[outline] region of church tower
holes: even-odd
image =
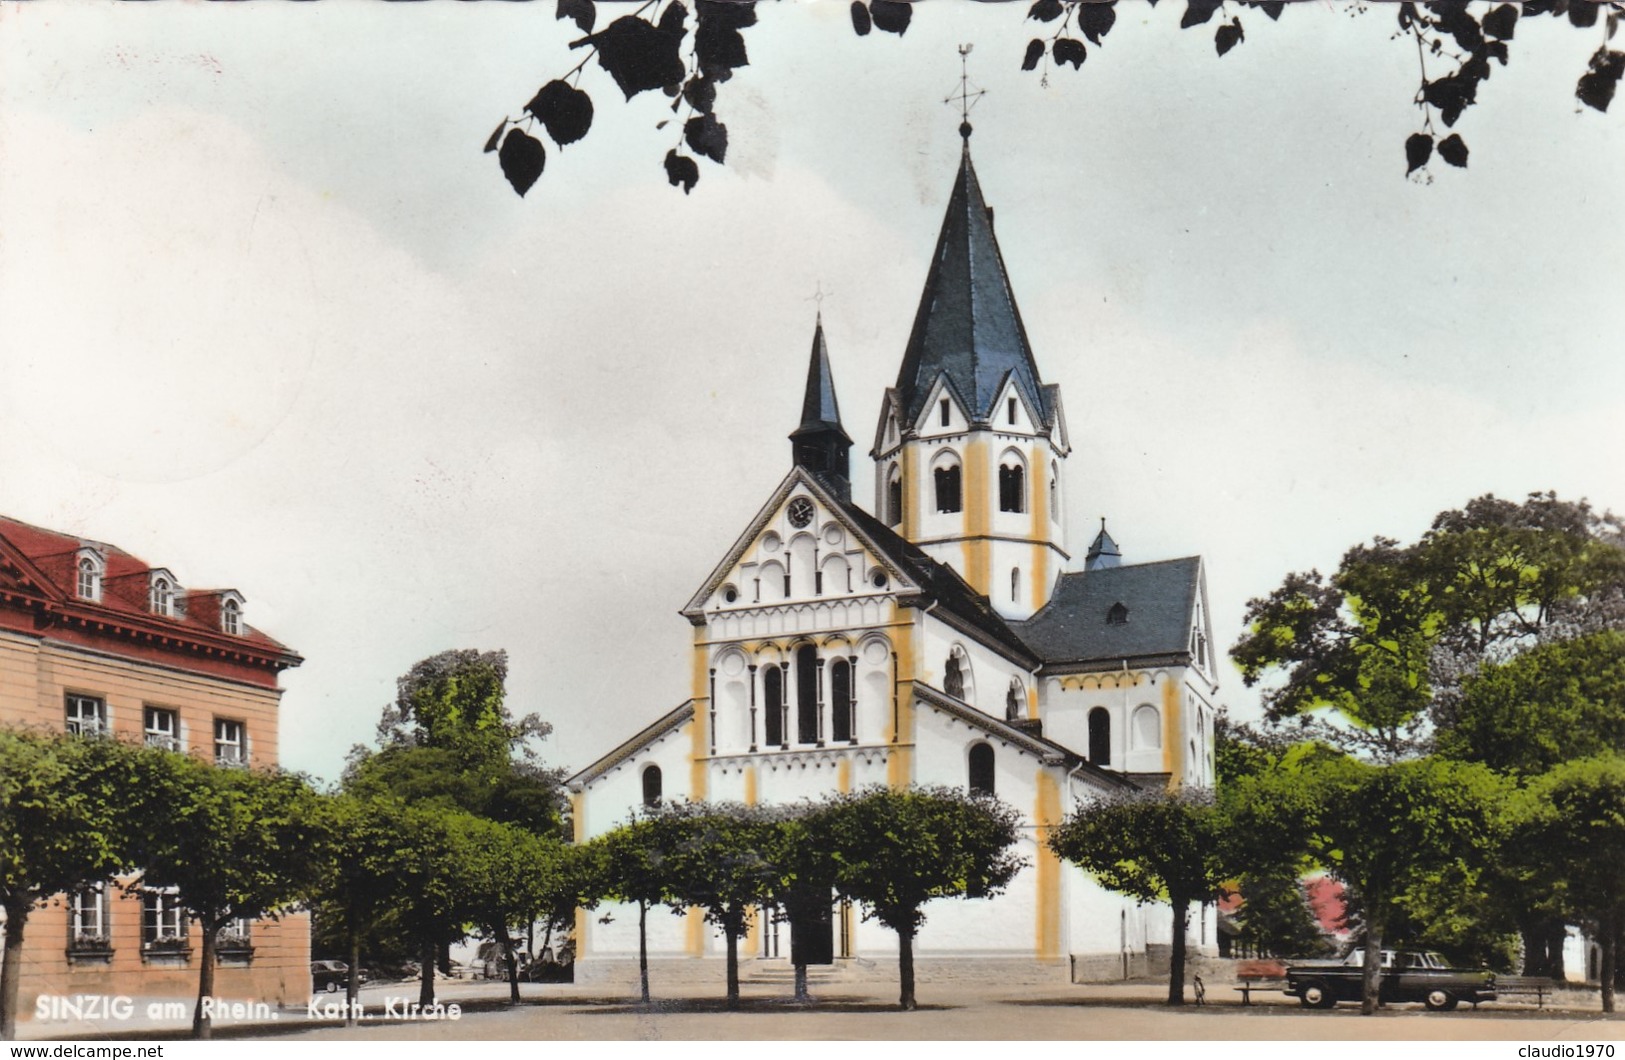
[[[844,500],[850,500],[850,439],[842,427],[820,315],[816,323],[800,424],[790,435],[794,464],[815,473]]]
[[[1063,477],[1069,447],[1058,387],[1042,382],[1019,314],[994,233],[992,209],[986,206],[970,156],[968,122],[960,127],[966,144],[898,377],[884,398],[874,449],[877,514],[901,535],[956,571],[1006,619],[1026,619],[1048,602],[1066,561]]]

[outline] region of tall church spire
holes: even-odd
[[[852,442],[842,427],[820,314],[815,327],[800,424],[790,435],[794,463],[818,474],[844,498],[850,498],[850,476],[849,453]]]
[[[972,163],[967,134],[957,178],[949,202],[896,385],[906,425],[916,422],[939,376],[945,376],[973,421],[990,421],[1006,378],[1012,378],[1023,397],[1045,422],[1052,416],[993,231],[992,211],[986,204]]]

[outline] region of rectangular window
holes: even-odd
[[[186,936],[186,922],[176,894],[171,890],[147,890],[142,892],[143,913],[142,918],[142,940],[144,947],[165,947],[174,948],[184,943]]]
[[[144,710],[144,741],[147,746],[157,747],[168,750],[179,750],[177,713],[169,709],[148,706]]]
[[[72,735],[93,736],[104,734],[107,730],[107,718],[105,701],[99,698],[69,693],[66,697],[66,731]]]
[[[229,920],[219,930],[216,937],[217,951],[223,956],[241,956],[244,952],[252,950],[251,919],[239,917]]]
[[[941,425],[945,427],[950,425],[951,420],[950,413],[950,403],[949,399],[945,398],[940,401],[940,419]]]
[[[1016,398],[1012,397],[1008,399],[1008,409],[1007,414],[1009,423],[1013,425],[1017,422],[1017,407],[1018,403]]]
[[[105,945],[109,935],[109,898],[106,883],[98,883],[72,893],[70,900],[70,942],[79,945]]]
[[[214,724],[215,759],[217,765],[241,765],[246,763],[246,753],[244,726],[242,722],[228,719],[216,718]]]

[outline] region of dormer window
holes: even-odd
[[[221,609],[221,624],[223,632],[229,635],[238,636],[242,634],[241,606],[235,599],[227,598],[224,602]]]
[[[940,425],[946,427],[951,425],[951,409],[949,399],[943,398],[940,402]]]
[[[175,594],[174,585],[168,578],[160,575],[153,578],[151,583],[149,599],[151,613],[167,617],[173,615]]]
[[[90,601],[99,601],[101,597],[101,588],[103,573],[103,566],[99,557],[87,550],[80,553],[76,567],[76,590],[79,598]]]
[[[1108,611],[1107,620],[1108,624],[1126,624],[1128,620],[1128,610],[1126,606],[1120,602],[1115,602]]]

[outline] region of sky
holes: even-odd
[[[657,92],[625,103],[604,70],[585,71],[597,116],[586,140],[550,153],[541,181],[521,200],[481,148],[492,127],[580,58],[551,5],[0,3],[0,512],[124,548],[193,587],[239,588],[247,618],[306,657],[284,680],[282,762],[333,780],[414,661],[450,647],[508,650],[510,706],[553,723],[546,759],[578,770],[686,697],[690,628],[677,613],[788,470],[815,310],[821,307],[860,498],[873,497],[868,450],[884,388],[894,382],[958,159],[958,44],[972,43],[974,158],[1043,380],[1061,385],[1074,447],[1067,472],[1071,543],[1078,558],[1102,515],[1130,562],[1203,554],[1217,641],[1234,643],[1247,600],[1377,534],[1414,541],[1435,514],[1481,494],[1547,490],[1624,511],[1625,119],[1578,108],[1572,89],[1601,33],[1527,21],[1458,128],[1472,151],[1466,171],[1435,163],[1432,184],[1404,178],[1403,140],[1417,128],[1417,58],[1382,5],[1293,4],[1277,24],[1246,11],[1246,42],[1219,59],[1209,29],[1178,31],[1183,4],[1120,3],[1118,25],[1081,68],[1021,73],[1024,5],[923,3],[904,37],[853,34],[844,2],[764,4],[746,40],[752,62],[721,89],[716,113],[730,128],[727,166],[705,162],[691,196],[667,186],[660,162],[677,137]],[[1256,694],[1225,673],[1217,698],[1241,718],[1257,715]]]

